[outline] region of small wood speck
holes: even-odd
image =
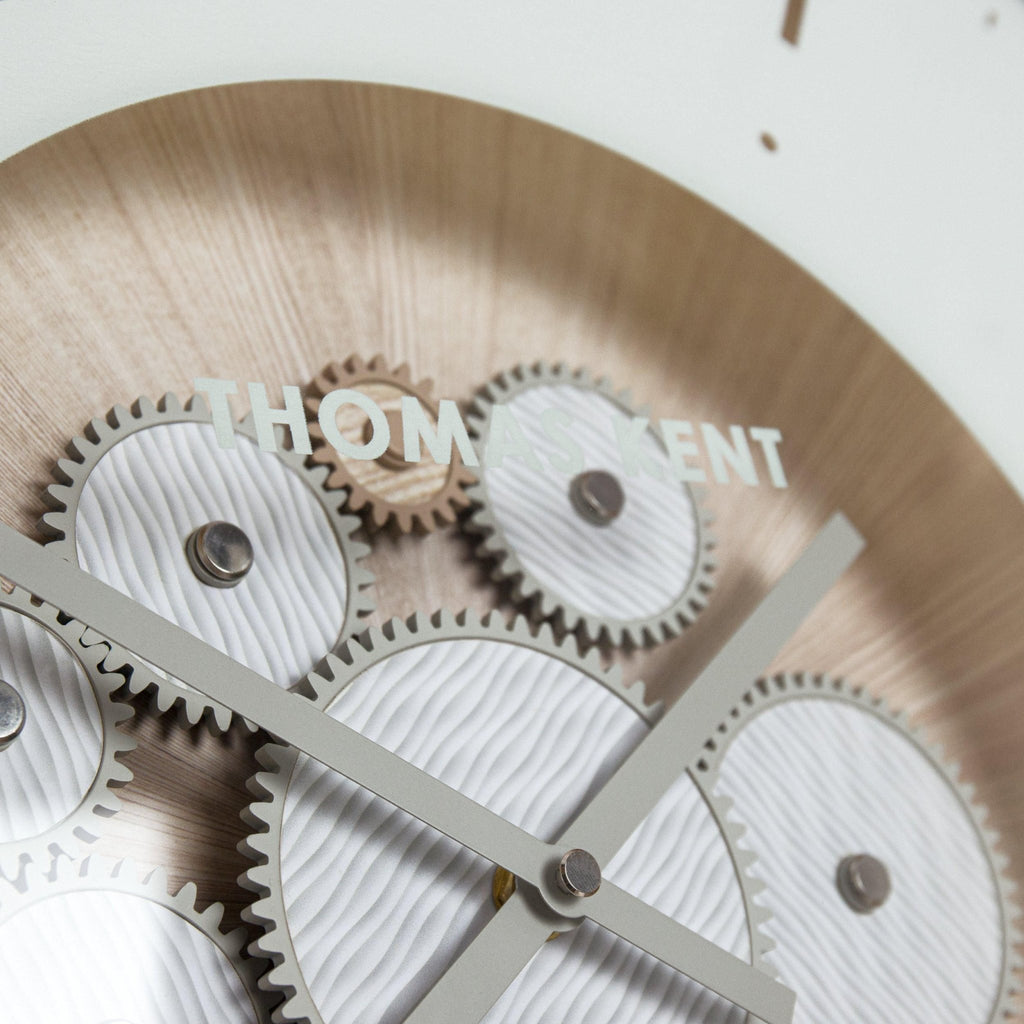
[[[798,45],[804,12],[806,0],[788,0],[782,30],[782,38],[793,46]]]

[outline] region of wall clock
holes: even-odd
[[[44,512],[53,549],[44,556],[5,533],[1,570],[94,627],[79,636],[25,637],[30,662],[67,659],[64,706],[97,701],[91,735],[136,740],[111,778],[121,809],[42,834],[28,862],[17,852],[0,910],[13,949],[49,957],[47,942],[80,918],[146,921],[176,955],[193,931],[215,996],[283,1020],[585,1019],[732,1020],[876,1020],[991,1019],[1009,1007],[1016,938],[1010,894],[1023,787],[1018,764],[1024,511],[1016,494],[951,414],[873,331],[811,276],[702,199],[605,150],[526,119],[451,98],[389,87],[320,82],[234,86],[183,94],[111,113],[30,148],[1,167],[5,384],[19,412],[5,426],[3,518],[27,534]],[[300,385],[354,354],[361,387],[460,400],[479,463],[459,531],[446,503],[411,530],[375,510],[430,500],[447,482],[398,488],[404,469],[376,459],[359,508],[293,453],[260,453],[243,423],[231,451],[208,441],[214,429],[200,406],[134,399],[194,391],[194,378]],[[251,961],[201,913],[214,900],[274,965],[254,991]],[[487,455],[499,406],[528,426],[500,464]],[[240,668],[168,633],[138,610],[148,605],[227,653]],[[547,408],[567,409],[578,453],[530,427]],[[215,521],[240,527],[253,549],[216,562]],[[142,882],[84,854],[160,866],[171,876]],[[133,599],[129,606],[59,564],[61,553]],[[96,1020],[132,1019],[148,1006],[89,1003]],[[638,424],[633,474],[611,423]],[[110,672],[140,693],[111,713]],[[381,748],[469,795],[455,799]],[[380,797],[317,766],[332,759]],[[72,901],[99,892],[103,909],[83,913]],[[44,504],[51,462],[73,441]],[[547,842],[579,840],[549,865]],[[43,715],[26,701],[27,731]],[[1,756],[25,749],[26,731]],[[25,1000],[52,996],[30,984]]]

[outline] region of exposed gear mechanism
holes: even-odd
[[[104,819],[120,808],[120,801],[113,791],[131,780],[132,773],[116,756],[134,748],[136,742],[114,727],[134,715],[131,707],[112,698],[124,679],[104,674],[99,668],[97,653],[79,645],[83,624],[66,618],[49,605],[35,602],[17,588],[10,593],[0,590],[0,678],[20,697],[22,728],[0,755],[0,876],[15,882],[29,860],[48,865],[50,856],[57,853],[77,854],[81,839],[99,837]]]
[[[24,888],[0,883],[0,977],[4,1019],[15,1023],[146,1022],[150,1024],[269,1024],[270,1012],[256,984],[267,965],[243,954],[244,930],[221,932],[223,907],[216,903],[201,913],[195,907],[196,891],[192,883],[170,896],[166,877],[160,870],[140,879],[130,862],[111,864],[91,857],[77,863],[61,858],[53,875],[46,876],[33,864],[28,866]],[[59,982],[55,984],[55,965],[59,965]]]
[[[236,427],[236,447],[227,450],[218,445],[208,407],[197,397],[184,406],[171,394],[156,405],[142,397],[129,410],[117,406],[68,445],[69,458],[60,460],[46,498],[54,510],[44,515],[42,528],[61,555],[283,687],[293,686],[341,639],[352,634],[373,605],[366,590],[373,578],[359,562],[370,550],[352,537],[360,521],[339,511],[337,496],[324,489],[324,469],[309,469],[295,452],[261,453],[248,421]],[[215,728],[227,729],[231,713],[194,691],[154,673],[134,671],[128,683],[132,693],[155,688],[161,711],[176,703],[191,725],[204,715]],[[229,523],[251,543],[251,558],[227,583],[212,578],[197,556],[196,536],[206,537],[205,563],[220,571],[213,559],[226,553],[213,542]],[[115,645],[106,660],[107,669],[128,668],[130,661]]]
[[[266,930],[255,946],[276,963],[267,981],[289,996],[279,1011],[282,1020],[336,1024],[350,1019],[401,1022],[494,912],[492,889],[495,866],[291,748],[270,744],[257,755],[266,769],[249,786],[262,799],[250,805],[248,852],[255,862],[244,881],[259,897],[250,910],[251,920]],[[549,625],[533,633],[522,617],[514,623],[439,612],[430,622],[414,617],[349,643],[310,676],[308,694],[320,708],[533,834],[553,840],[651,727],[661,708],[645,705],[641,686],[624,687],[617,670],[604,671],[596,651],[581,659],[573,642],[556,642]],[[687,774],[682,777],[604,871],[606,876],[758,967],[768,943],[760,931],[763,914],[753,901],[748,857],[736,849],[737,829],[724,823],[724,804],[702,794]],[[609,1023],[620,1020],[624,1000],[636,1009],[629,1016],[658,1023],[741,1024],[745,1013],[596,926],[587,923],[547,944],[489,1014],[487,1021]],[[650,984],[630,987],[640,973]],[[565,984],[549,984],[552,970]]]
[[[480,536],[479,553],[495,562],[494,578],[511,583],[514,600],[528,604],[535,617],[554,620],[561,629],[578,631],[585,641],[640,646],[676,637],[702,611],[712,584],[710,520],[702,508],[697,491],[672,477],[668,455],[659,436],[651,429],[644,430],[636,445],[649,472],[625,467],[615,426],[643,414],[624,392],[615,392],[607,380],[593,380],[587,372],[539,363],[503,374],[483,388],[467,421],[481,462],[479,483],[468,490],[475,507],[466,528]],[[494,429],[525,442],[524,457],[505,456],[498,465],[488,449]]]
[[[871,1020],[910,1024],[949,1020],[964,1024],[993,1024],[1010,1014],[1013,972],[1021,967],[1013,948],[1021,939],[1003,858],[993,851],[997,838],[984,824],[970,787],[957,782],[957,772],[882,702],[829,676],[795,674],[758,682],[719,730],[694,776],[704,790],[733,800],[732,818],[746,828],[742,844],[757,856],[752,871],[766,886],[759,900],[772,912],[766,929],[778,945],[769,957],[782,982],[797,992],[795,1024],[853,1024]]]
[[[400,532],[431,532],[436,526],[454,523],[458,511],[470,503],[464,488],[476,479],[455,450],[448,466],[427,459],[415,464],[404,459],[400,400],[407,395],[418,399],[425,413],[436,423],[438,412],[430,380],[414,382],[406,365],[391,369],[379,355],[366,362],[354,355],[343,362],[328,364],[309,386],[306,407],[310,419],[309,432],[313,447],[312,463],[328,467],[327,487],[347,489],[350,509],[363,513],[372,527],[380,529],[392,521]],[[317,419],[321,399],[332,390],[343,388],[356,389],[371,398],[384,412],[390,426],[391,444],[378,459],[369,461],[345,458],[327,441]],[[370,420],[355,406],[345,406],[339,411],[337,425],[343,436],[361,446]]]

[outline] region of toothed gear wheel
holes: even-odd
[[[1011,1015],[1012,974],[1021,966],[1013,948],[1020,940],[1004,859],[993,852],[997,837],[986,828],[970,787],[957,783],[957,772],[882,703],[839,679],[797,673],[759,682],[722,726],[695,775],[705,792],[733,801],[732,818],[746,828],[741,843],[756,855],[752,871],[765,886],[759,900],[772,914],[765,928],[777,945],[768,958],[782,982],[797,992],[794,1024],[860,1024],[864,1022],[990,1024]],[[843,894],[846,859],[866,855],[875,862],[874,877],[856,877],[853,904]],[[867,895],[874,896],[870,907],[859,903]]]
[[[354,355],[341,363],[330,363],[310,385],[305,407],[310,418],[309,432],[313,447],[312,463],[328,467],[327,487],[347,489],[350,509],[363,513],[372,527],[381,528],[391,522],[404,534],[414,530],[425,533],[454,522],[458,511],[470,503],[464,488],[476,478],[453,449],[450,465],[437,464],[428,456],[418,463],[404,461],[400,411],[401,399],[406,396],[416,397],[435,429],[440,409],[432,396],[432,381],[413,382],[406,364],[391,369],[379,355],[366,362]],[[332,390],[341,388],[358,390],[373,400],[384,412],[392,426],[390,448],[377,460],[346,459],[327,441],[317,419],[321,399]],[[364,412],[349,404],[338,411],[337,425],[342,435],[357,446],[365,443],[364,430],[369,422]]]
[[[468,490],[475,507],[465,526],[482,537],[478,552],[495,562],[494,578],[511,582],[515,601],[528,603],[535,618],[552,618],[561,629],[578,631],[586,641],[639,646],[654,644],[678,635],[702,611],[712,584],[710,521],[694,488],[673,478],[669,456],[660,437],[648,426],[638,444],[649,472],[640,469],[630,476],[620,451],[615,425],[647,414],[633,406],[627,393],[614,391],[607,379],[593,380],[586,371],[538,364],[503,374],[483,388],[467,421],[480,460],[479,483]],[[504,435],[517,426],[534,459],[509,455],[488,467],[487,445],[498,408],[503,412],[497,428]],[[599,506],[606,516],[598,523],[579,507],[580,488],[594,488],[586,479],[611,492]],[[567,442],[578,445],[576,464],[567,463]]]
[[[243,955],[244,928],[225,935],[220,928],[224,907],[215,903],[200,914],[195,906],[196,890],[191,882],[170,896],[166,876],[159,870],[140,880],[130,862],[111,863],[90,858],[77,863],[62,858],[53,876],[47,877],[31,864],[25,890],[0,884],[0,974],[4,1019],[15,1024],[70,1024],[118,1022],[137,1024],[270,1024],[265,997],[257,991],[258,976],[268,965]],[[60,965],[59,983],[54,983],[54,965]]]
[[[257,755],[266,769],[249,786],[264,799],[249,806],[247,851],[256,863],[243,882],[258,894],[249,918],[266,929],[254,945],[276,963],[267,981],[290,996],[279,1011],[282,1020],[334,1024],[351,1020],[400,1023],[495,912],[491,894],[495,866],[293,749],[270,744]],[[557,643],[547,625],[534,635],[522,617],[514,623],[439,613],[431,620],[395,621],[330,657],[310,679],[310,698],[329,714],[542,839],[554,839],[648,731],[661,710],[644,704],[642,687],[624,687],[617,670],[603,671],[596,651],[581,659],[574,643]],[[735,830],[721,825],[723,810],[684,774],[607,868],[605,876],[759,967],[765,941],[757,928],[762,917],[750,898],[745,857],[734,850]],[[740,1024],[745,1013],[599,927],[586,923],[546,945],[486,1017],[487,1022],[620,1022],[624,1017],[655,1023]]]
[[[0,592],[0,677],[20,698],[24,711],[24,729],[0,755],[0,877],[16,882],[29,859],[46,864],[54,853],[77,854],[83,839],[95,839],[102,833],[104,820],[121,807],[113,790],[129,782],[133,775],[115,756],[134,748],[134,741],[114,727],[133,716],[131,706],[113,699],[113,692],[123,684],[123,679],[101,673],[95,653],[79,646],[82,624],[64,617],[49,605],[36,603],[18,588],[10,593]]]
[[[60,555],[283,687],[293,686],[338,642],[354,632],[359,621],[373,606],[366,589],[373,577],[359,562],[370,550],[352,537],[360,521],[338,511],[339,500],[323,488],[326,471],[306,468],[302,457],[288,451],[261,452],[248,421],[236,427],[234,449],[219,446],[205,402],[195,397],[184,408],[172,394],[155,404],[141,397],[130,410],[115,406],[104,420],[95,420],[68,447],[69,458],[59,460],[55,474],[59,482],[46,490],[52,510],[43,517],[43,529]],[[188,539],[200,526],[222,520],[241,528],[253,546],[252,567],[236,586],[223,588],[200,581],[189,562]],[[154,673],[135,671],[128,682],[133,693],[155,687],[162,710],[176,703],[190,725],[206,714],[211,725],[223,731],[231,722],[230,712],[194,691]],[[130,660],[115,645],[107,659],[107,668],[129,667]]]

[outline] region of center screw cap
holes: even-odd
[[[569,496],[572,506],[583,519],[596,526],[607,526],[621,515],[625,505],[625,493],[617,478],[612,474],[603,470],[590,470],[582,472],[573,478],[569,487]]]
[[[574,848],[565,853],[559,864],[558,873],[559,886],[567,893],[577,897],[588,897],[594,895],[600,887],[602,878],[600,866],[595,858],[588,852],[582,849]]]
[[[254,561],[254,551],[250,540],[241,528],[234,524],[222,521],[214,521],[201,526],[190,535],[186,542],[186,555],[195,576],[202,582],[212,587],[227,588],[238,586],[251,569]]]
[[[20,695],[10,684],[0,678],[0,752],[12,745],[22,731],[26,722],[26,712],[25,705]]]

